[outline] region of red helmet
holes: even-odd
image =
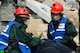
[[[26,8],[19,7],[15,10],[14,14],[17,15],[19,15],[26,18],[29,18],[29,14],[28,10],[24,9]]]
[[[50,11],[53,13],[61,13],[63,11],[63,7],[61,3],[57,2],[55,2],[52,7]]]

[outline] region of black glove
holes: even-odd
[[[41,39],[42,45],[47,44],[48,43],[47,39]]]
[[[53,42],[55,41],[48,39],[42,39],[41,41],[43,45],[52,43]]]

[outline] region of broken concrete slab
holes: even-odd
[[[49,25],[45,23],[41,20],[43,19],[30,19],[29,23],[28,24],[28,28],[25,30],[29,33],[32,33],[33,35],[33,37],[38,37],[42,39],[43,38],[47,38],[46,34],[47,36],[47,25]]]
[[[4,6],[0,9],[0,16],[1,14],[0,18],[1,16],[1,21],[10,21],[14,19],[14,14],[15,6],[14,8],[12,4],[8,4],[10,5]]]

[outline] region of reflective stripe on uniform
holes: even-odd
[[[54,38],[56,39],[62,39],[64,37],[58,36],[56,37]]]
[[[9,37],[9,35],[3,32],[1,32],[1,34],[7,37]]]
[[[26,45],[26,44],[19,42],[17,43],[21,44],[19,45],[26,46],[26,48],[30,48],[27,46]]]
[[[65,31],[65,29],[56,29],[56,31]]]
[[[8,44],[4,42],[0,41],[0,44],[4,44],[2,45],[8,46]]]
[[[55,31],[54,30],[49,33],[51,34],[55,32]]]

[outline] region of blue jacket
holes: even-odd
[[[7,26],[6,25],[6,29],[1,32],[0,37],[0,50],[2,50],[6,48],[7,48],[7,47],[9,43],[9,39],[11,27],[15,24],[18,24],[18,22],[17,22],[13,20],[14,21],[9,22]],[[30,49],[27,45],[26,47],[26,44],[22,43],[19,41],[18,40],[18,45],[22,53],[31,53]]]
[[[67,19],[68,18],[62,17],[62,19],[59,24],[58,28],[55,30],[54,31],[54,27],[51,25],[53,25],[51,20],[50,24],[49,22],[49,29],[50,33],[53,38],[54,41],[55,39],[56,43],[60,43],[60,39],[62,39],[64,37],[65,33],[65,26]]]

